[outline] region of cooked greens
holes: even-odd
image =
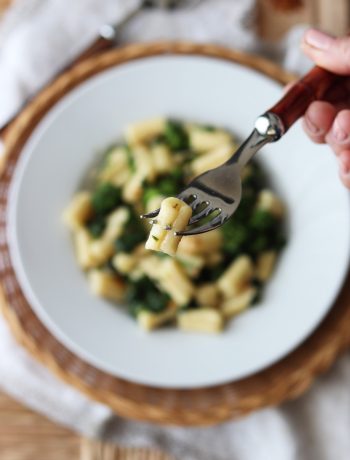
[[[96,214],[101,216],[106,215],[121,205],[121,190],[110,183],[105,183],[99,184],[93,193],[91,199],[93,209]]]

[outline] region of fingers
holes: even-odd
[[[350,36],[336,38],[315,29],[310,29],[305,32],[301,46],[304,52],[318,65],[336,73],[343,75],[350,75]]]
[[[320,143],[327,142],[337,156],[339,167],[339,176],[345,186],[350,189],[350,110],[342,110],[337,113],[337,109],[328,102],[316,101],[310,105],[303,119],[303,126],[305,131],[314,142]]]
[[[305,113],[302,123],[305,131],[312,140],[317,143],[322,143],[326,141],[326,136],[332,125],[336,117],[336,108],[331,104],[327,102],[321,101],[312,102]]]
[[[335,117],[331,128],[325,137],[325,141],[329,144],[336,154],[339,155],[344,151],[350,150],[350,110],[341,110]]]
[[[339,174],[342,181],[345,186],[350,189],[350,150],[343,150],[339,156]]]
[[[350,189],[350,114],[349,105],[350,79],[346,79],[333,90],[333,93],[328,95],[327,99],[337,104],[333,105],[327,102],[317,101],[311,104],[305,114],[303,121],[303,126],[306,132],[312,140],[319,143],[323,142],[327,142],[336,154],[339,165],[339,174],[342,181],[345,186]],[[315,64],[341,75],[346,75],[350,77],[350,37],[336,38],[314,29],[310,29],[305,34],[301,45],[306,55],[313,60]]]
[[[332,148],[338,157],[339,171],[339,175],[344,185],[350,189],[350,110],[342,110],[337,115],[334,120],[332,127],[326,135],[325,139]]]

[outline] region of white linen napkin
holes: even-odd
[[[114,415],[108,407],[90,400],[73,388],[56,379],[49,371],[30,357],[24,349],[17,345],[9,332],[4,320],[0,317],[0,387],[19,400],[51,418],[88,436],[99,436],[126,445],[159,448],[183,460],[349,460],[350,450],[350,355],[343,357],[327,375],[321,378],[305,396],[278,408],[265,409],[238,421],[228,422],[212,428],[166,428],[124,420]],[[0,120],[5,119],[25,98],[94,38],[102,22],[118,20],[141,0],[17,0],[0,24]],[[310,62],[300,54],[298,43],[304,28],[298,26],[276,47],[261,45],[247,25],[255,0],[202,0],[198,6],[170,13],[161,11],[147,11],[131,22],[120,34],[120,43],[167,38],[219,43],[230,47],[267,54],[279,61],[290,71],[303,72],[310,66]]]

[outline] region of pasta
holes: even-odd
[[[146,243],[146,249],[150,249],[163,252],[170,255],[175,255],[178,246],[182,237],[174,235],[176,231],[180,231],[185,229],[192,214],[192,210],[191,207],[179,199],[171,197],[162,201],[160,211],[157,217],[156,223],[152,225],[149,237]]]
[[[114,250],[113,243],[107,240],[103,239],[99,239],[91,242],[89,249],[92,260],[92,266],[97,267],[101,265],[107,261],[113,254]]]
[[[215,229],[215,230],[205,233],[193,236],[189,236],[182,239],[178,249],[178,255],[184,255],[212,254],[218,252],[222,244],[223,240],[222,234],[219,230]]]
[[[139,324],[144,330],[149,331],[154,329],[162,325],[167,323],[172,320],[176,318],[176,306],[171,304],[161,313],[156,313],[144,310],[140,311],[137,317],[137,320]]]
[[[192,278],[198,276],[200,272],[204,266],[206,262],[204,257],[199,255],[195,255],[177,254],[176,258],[177,260],[180,264],[185,272]]]
[[[206,305],[210,307],[216,307],[220,304],[221,298],[221,294],[219,289],[216,283],[207,283],[197,287],[195,294],[195,297],[199,305]]]
[[[84,191],[76,194],[70,204],[66,209],[63,216],[66,225],[72,230],[81,228],[91,215],[92,214],[91,197],[90,192]]]
[[[166,121],[164,118],[153,118],[147,120],[131,124],[126,128],[125,135],[126,139],[129,144],[136,144],[141,143],[158,135],[161,134],[164,129]]]
[[[271,277],[276,262],[277,256],[276,251],[269,250],[271,251],[265,251],[260,254],[257,259],[256,268],[256,276],[260,281],[265,282]]]
[[[230,318],[240,313],[249,307],[257,293],[256,287],[248,287],[239,294],[229,299],[225,300],[221,306],[221,311],[225,318]]]
[[[206,307],[184,312],[179,314],[177,318],[178,319],[177,323],[180,329],[191,332],[196,332],[217,333],[221,331],[224,323],[222,314],[218,310]]]
[[[112,242],[119,237],[123,230],[123,228],[129,216],[128,210],[124,207],[120,207],[108,216],[105,230],[102,236],[102,238],[106,241]]]
[[[72,236],[77,262],[86,275],[92,293],[127,310],[141,328],[149,332],[169,323],[186,332],[199,333],[220,333],[230,319],[246,310],[261,298],[264,285],[272,275],[280,252],[285,242],[283,222],[285,207],[276,193],[269,189],[263,170],[255,160],[242,170],[242,202],[232,218],[219,228],[207,233],[181,238],[174,233],[186,228],[192,215],[192,208],[176,197],[192,177],[225,162],[235,151],[236,141],[230,133],[222,129],[158,117],[132,124],[125,131],[125,142],[109,146],[104,153],[101,163],[90,181],[91,187],[75,194],[63,214],[63,219]],[[140,219],[139,215],[159,208],[160,212],[151,227],[149,221]]]
[[[235,146],[231,143],[222,145],[204,154],[193,160],[191,167],[192,171],[195,176],[199,175],[211,169],[218,167],[224,163],[234,154],[235,150]]]
[[[90,249],[91,247],[92,238],[88,231],[84,228],[76,230],[74,234],[74,240],[77,260],[82,269],[86,269],[91,268],[95,266],[95,261],[92,254]]]
[[[218,288],[226,298],[229,298],[236,295],[243,290],[253,277],[254,273],[254,269],[253,264],[250,258],[245,255],[240,256],[233,262],[219,279],[218,282]]]
[[[167,293],[176,305],[181,306],[186,305],[191,299],[194,293],[194,287],[184,270],[176,260],[169,258],[162,260],[157,259],[155,256],[151,256],[144,259],[141,264],[141,268],[148,277],[159,283],[163,291]]]
[[[261,209],[269,212],[273,215],[279,218],[283,217],[284,211],[283,204],[279,198],[270,190],[262,190],[259,194],[258,198],[257,207]]]
[[[117,271],[124,275],[127,275],[131,273],[135,267],[137,263],[137,259],[134,255],[125,253],[119,253],[114,256],[112,260],[113,265]]]
[[[99,175],[99,180],[112,183],[117,186],[121,186],[125,184],[131,175],[128,162],[128,150],[124,147],[113,147],[109,153],[107,161]]]
[[[169,172],[175,166],[174,158],[171,153],[170,148],[162,144],[157,144],[151,148],[151,153],[154,170],[157,172],[155,173],[161,174]]]
[[[210,131],[198,128],[194,127],[196,128],[191,129],[189,134],[190,144],[191,148],[199,152],[206,152],[230,143],[233,140],[228,132],[218,130]]]
[[[107,298],[107,299],[116,301],[120,301],[123,299],[124,289],[124,285],[122,281],[116,276],[110,273],[98,270],[91,270],[88,277],[91,290],[95,295]]]
[[[156,209],[160,208],[162,202],[166,197],[163,195],[156,195],[154,196],[148,200],[146,207],[146,213],[148,213],[153,211]]]

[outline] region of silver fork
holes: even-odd
[[[186,230],[175,232],[176,235],[185,236],[208,232],[223,225],[234,213],[239,205],[241,198],[241,170],[264,145],[270,142],[275,142],[283,136],[296,120],[302,116],[311,102],[326,97],[329,90],[342,78],[319,67],[314,67],[309,73],[295,83],[291,89],[269,110],[257,118],[253,131],[227,162],[216,168],[203,173],[190,182],[186,189],[180,192],[177,197],[191,206],[193,214],[188,224],[189,226],[199,223],[201,219],[213,214],[212,219],[204,225]],[[141,217],[154,219],[158,216],[160,208]]]

